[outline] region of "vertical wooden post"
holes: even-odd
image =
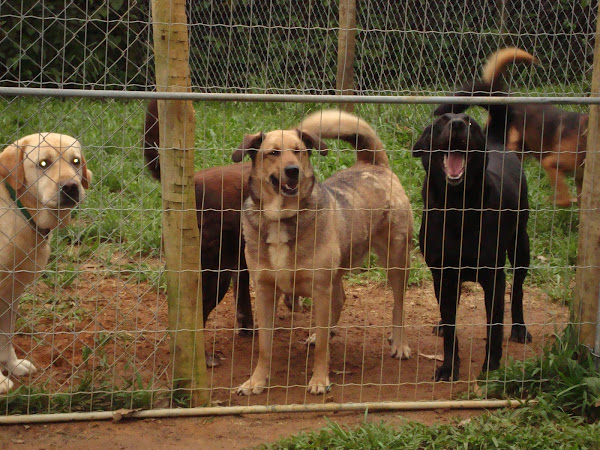
[[[600,143],[600,118],[598,105],[591,105],[590,110],[587,134],[587,146],[582,194],[580,204],[580,214],[578,252],[575,292],[573,317],[578,325],[579,335],[579,342],[593,349],[595,343],[600,291]],[[597,19],[595,41],[591,96],[600,97],[600,20]]]
[[[201,406],[207,403],[208,394],[204,389],[207,385],[204,346],[200,268],[200,241],[195,208],[194,165],[195,112],[191,101],[167,100],[158,102],[160,134],[160,156],[163,208],[163,241],[166,265],[169,328],[171,335],[171,350],[174,368],[174,388],[190,390],[192,398],[192,406]],[[189,49],[186,10],[186,0],[152,0],[153,27],[157,91],[182,92],[190,91]]]
[[[355,50],[356,22],[356,0],[339,0],[339,25],[338,48],[338,59],[336,83],[336,90],[338,94],[345,95],[352,95],[354,88],[354,72]],[[342,104],[340,107],[348,112],[353,112],[354,108],[354,104],[350,103],[348,104]]]

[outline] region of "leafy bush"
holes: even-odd
[[[356,89],[365,93],[408,93],[446,90],[472,77],[486,55],[500,47],[514,45],[527,49],[538,57],[545,69],[534,71],[540,78],[528,84],[519,79],[515,86],[535,86],[587,80],[591,68],[596,8],[587,0],[523,2],[487,0],[469,5],[462,0],[425,3],[411,0],[397,4],[384,0],[357,3],[356,72]],[[299,2],[236,0],[218,2],[205,0],[188,2],[192,82],[197,90],[334,93],[336,81],[338,22],[338,1],[332,0]],[[4,2],[0,24],[0,41],[3,51],[0,68],[0,86],[26,85],[50,87],[79,87],[143,89],[153,85],[153,61],[149,2],[114,0],[99,3],[88,0],[75,0],[66,3],[35,0],[24,0],[20,2]]]

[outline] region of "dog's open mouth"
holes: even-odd
[[[465,153],[452,151],[444,155],[443,162],[443,166],[445,174],[449,184],[457,184],[461,182],[464,175],[466,163]]]
[[[296,180],[293,181],[291,180],[286,183],[281,183],[279,179],[273,175],[271,175],[270,180],[276,192],[280,192],[285,196],[294,196],[298,194],[298,181]]]

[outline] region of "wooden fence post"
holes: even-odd
[[[338,57],[336,81],[336,90],[339,95],[352,95],[354,90],[354,72],[355,50],[356,22],[356,0],[339,0],[339,24],[338,47]],[[349,103],[340,105],[341,108],[348,112],[353,112],[355,104]]]
[[[579,342],[593,349],[595,345],[600,293],[600,149],[600,118],[598,105],[591,105],[590,110],[587,134],[587,146],[582,194],[580,204],[580,216],[577,267],[573,316],[579,333]],[[597,19],[595,41],[591,96],[596,97],[600,96],[600,20]]]
[[[208,397],[204,345],[200,267],[200,241],[195,208],[194,165],[195,112],[191,101],[166,100],[158,102],[160,134],[160,156],[163,208],[163,242],[166,265],[169,328],[171,336],[171,351],[174,368],[174,389],[185,389],[191,391],[191,406],[206,405]],[[153,28],[157,91],[182,92],[190,91],[189,49],[186,10],[186,0],[152,0]]]

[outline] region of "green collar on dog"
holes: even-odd
[[[29,212],[22,203],[17,197],[15,191],[9,183],[5,181],[5,186],[9,193],[11,200],[16,202],[19,209],[27,221],[30,226],[42,237],[46,239],[51,230],[44,228],[39,228]]]

